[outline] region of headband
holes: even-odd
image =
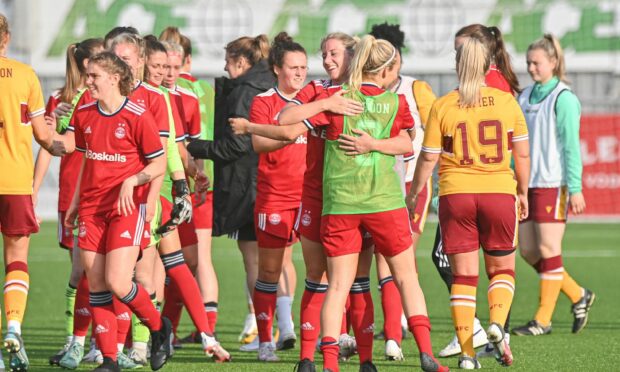
[[[366,72],[370,73],[374,73],[379,71],[386,67],[393,61],[396,56],[396,49],[393,45],[392,48],[392,53],[389,59],[384,63],[380,66],[372,70]]]

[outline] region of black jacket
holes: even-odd
[[[214,136],[213,141],[195,140],[190,143],[187,148],[191,155],[196,158],[214,160],[214,188],[213,211],[213,235],[218,236],[232,232],[253,221],[253,213],[256,195],[256,183],[258,160],[258,155],[254,152],[250,135],[236,136],[232,131],[228,122],[228,118],[239,117],[249,118],[249,112],[253,97],[275,86],[275,79],[266,61],[261,61],[255,65],[243,75],[233,80],[223,77],[215,79],[215,103]]]

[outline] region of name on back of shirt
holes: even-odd
[[[0,68],[0,78],[12,78],[13,76],[13,69],[11,68]]]
[[[487,97],[483,96],[481,102],[483,107],[494,106],[494,97],[490,96]]]
[[[390,108],[391,104],[389,103],[377,103],[372,99],[368,99],[365,103],[364,107],[367,112],[372,113],[386,114],[390,112]]]

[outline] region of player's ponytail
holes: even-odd
[[[263,34],[253,37],[241,37],[233,41],[229,42],[225,48],[227,56],[235,60],[237,60],[242,57],[246,59],[250,66],[253,66],[261,60],[268,58],[270,48],[269,45],[269,40],[267,36]]]
[[[103,49],[103,39],[93,38],[69,45],[66,54],[66,67],[65,84],[60,90],[60,102],[71,103],[76,94],[78,89],[84,86],[86,75],[86,71],[85,62],[99,51]]]
[[[488,28],[494,38],[495,44],[493,49],[489,48],[489,50],[492,54],[493,59],[497,67],[504,77],[510,86],[512,91],[517,94],[521,92],[519,85],[518,79],[512,68],[510,56],[506,50],[501,31],[495,25]]]
[[[96,64],[110,75],[118,74],[120,78],[118,86],[121,95],[128,96],[131,92],[133,88],[133,78],[131,68],[115,54],[109,51],[105,51],[94,56],[89,60],[89,64],[91,63]]]
[[[543,50],[551,61],[555,61],[556,65],[553,71],[553,75],[559,78],[563,83],[570,83],[566,75],[564,53],[559,40],[553,34],[545,34],[544,37],[534,42],[528,47],[528,51],[535,49],[539,49]]]
[[[0,14],[0,53],[1,51],[2,53],[5,48],[10,34],[8,21],[6,17],[1,13]]]
[[[455,37],[474,38],[483,43],[486,47],[490,54],[491,59],[491,63],[494,63],[514,93],[520,93],[519,83],[516,75],[513,70],[509,55],[506,50],[501,32],[496,26],[487,27],[481,24],[472,24],[462,28],[455,33]]]
[[[371,35],[365,35],[357,45],[353,58],[349,67],[349,85],[351,91],[358,91],[365,76],[377,74],[386,68],[392,67],[396,61],[396,48],[385,40],[379,40]]]
[[[481,88],[485,81],[486,73],[490,65],[490,58],[489,53],[485,45],[475,38],[469,38],[458,48],[456,57],[457,65],[457,71],[459,83],[459,104],[461,108],[473,107],[478,105],[481,100]]]

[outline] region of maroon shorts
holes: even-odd
[[[412,230],[413,232],[421,235],[423,231],[428,213],[430,204],[432,199],[432,182],[430,177],[426,184],[422,190],[418,195],[418,201],[416,207],[414,211],[414,215],[411,219]],[[411,182],[406,182],[406,192],[409,193],[411,186]]]
[[[197,207],[194,207],[192,220],[195,228],[198,229],[212,229],[213,223],[213,192],[209,191],[206,196],[206,201],[201,205]],[[195,194],[192,194],[192,201],[195,206],[197,201],[195,195]]]
[[[298,238],[295,230],[295,226],[298,219],[299,208],[280,211],[262,211],[256,210],[254,215],[255,219],[256,233],[259,248],[284,248],[297,242]]]
[[[362,248],[362,234],[366,231],[371,234],[375,245],[375,251],[389,258],[398,254],[412,246],[411,229],[406,207],[394,210],[374,213],[360,214],[327,215],[322,217],[321,228],[321,240],[328,257],[340,256],[360,252]]]
[[[133,246],[139,246],[141,249],[147,246],[150,242],[149,224],[145,222],[146,208],[146,204],[139,204],[130,216],[122,216],[115,210],[105,213],[97,214],[78,218],[78,245],[80,249],[91,251],[101,254],[105,254],[115,249]]]
[[[440,196],[439,203],[439,218],[443,249],[446,254],[453,254],[476,251],[481,245],[485,251],[506,251],[513,250],[516,244],[518,217],[516,195],[492,193],[490,194],[453,194]]]
[[[39,226],[36,219],[31,195],[0,195],[0,232],[5,235],[10,236],[15,236],[30,235],[39,231]],[[1,177],[10,177],[5,174]]]
[[[58,241],[61,248],[69,249],[69,250],[73,249],[74,245],[74,240],[75,236],[73,230],[64,226],[64,222],[66,215],[66,211],[58,211]]]
[[[322,202],[314,199],[307,198],[302,200],[299,213],[299,225],[298,230],[300,234],[309,240],[316,242],[321,242],[321,226]]]
[[[539,223],[566,223],[568,212],[569,194],[566,186],[555,188],[530,188],[528,191],[528,205],[529,211],[528,218],[521,222],[533,221]]]

